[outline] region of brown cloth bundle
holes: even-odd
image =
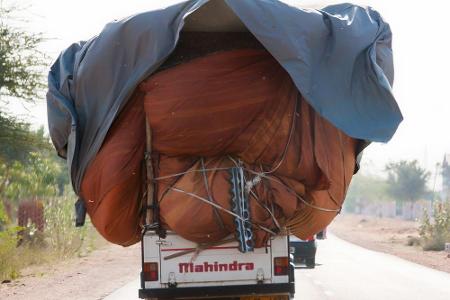
[[[93,224],[105,238],[117,244],[128,245],[138,241],[142,218],[140,214],[143,181],[142,164],[145,140],[145,113],[152,131],[152,144],[156,197],[159,204],[162,225],[187,239],[198,242],[214,242],[234,233],[233,217],[229,212],[231,205],[229,168],[239,165],[244,168],[247,182],[251,188],[249,203],[256,247],[263,246],[272,233],[287,231],[301,238],[305,238],[319,231],[329,224],[339,210],[354,171],[356,142],[318,115],[300,95],[287,73],[266,50],[242,49],[214,53],[162,71],[150,77],[139,86],[133,98],[116,121],[96,158],[90,165],[83,179],[82,192]]]

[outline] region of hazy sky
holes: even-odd
[[[352,2],[372,6],[380,12],[391,26],[394,38],[393,43],[395,66],[395,73],[394,93],[404,116],[404,120],[393,139],[387,144],[373,144],[367,149],[363,163],[371,170],[381,170],[386,162],[402,159],[418,159],[422,165],[433,171],[436,161],[441,161],[445,152],[450,153],[450,135],[447,131],[450,127],[450,98],[449,94],[450,80],[450,40],[450,26],[448,22],[448,1],[442,0],[415,1],[370,0]],[[34,30],[42,32],[51,39],[42,47],[54,60],[60,51],[76,41],[87,39],[100,32],[106,23],[139,12],[179,1],[175,0],[146,0],[124,1],[88,0],[27,0],[32,5],[27,16],[30,20],[29,26]],[[30,119],[36,124],[46,124],[45,103],[30,108]],[[339,1],[299,1],[286,1],[306,6],[336,3]],[[13,104],[10,109],[21,115],[24,110]],[[15,2],[23,4],[23,0]]]

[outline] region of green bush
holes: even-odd
[[[433,216],[432,221],[426,211],[421,221],[420,231],[419,231],[421,239],[422,246],[425,251],[441,251],[445,249],[445,243],[450,242],[450,201],[443,203],[437,203],[434,207]]]
[[[0,200],[0,282],[6,279],[12,279],[16,278],[19,274],[19,262],[18,258],[16,254],[16,247],[18,240],[18,233],[21,229],[20,227],[12,225],[7,215],[2,202]]]

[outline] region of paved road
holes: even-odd
[[[329,234],[328,240],[319,242],[317,257],[317,266],[314,270],[304,269],[296,269],[296,299],[329,299],[338,300],[343,299],[378,300],[382,299],[409,300],[450,300],[450,274],[438,271],[415,264],[393,256],[369,250],[346,242]]]
[[[328,239],[320,242],[317,257],[317,265],[315,269],[298,268],[295,273],[296,279],[296,299],[315,300],[331,299],[336,300],[347,300],[351,299],[366,300],[388,300],[392,299],[399,300],[450,300],[450,274],[431,269],[388,255],[368,250],[354,245],[330,235]],[[139,281],[135,280],[104,299],[113,300],[136,299]]]

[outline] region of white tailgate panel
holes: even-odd
[[[264,281],[271,279],[272,270],[272,258],[269,247],[255,249],[254,252],[242,253],[238,250],[238,243],[236,242],[225,244],[202,251],[196,257],[194,252],[166,260],[163,259],[172,254],[189,249],[196,248],[197,245],[178,236],[173,234],[169,234],[160,247],[161,253],[161,266],[160,283],[169,283],[169,276],[175,276],[176,283],[186,283],[217,282],[218,285],[225,284],[224,281],[232,282],[229,281],[251,281],[256,282],[258,272],[264,274]]]

